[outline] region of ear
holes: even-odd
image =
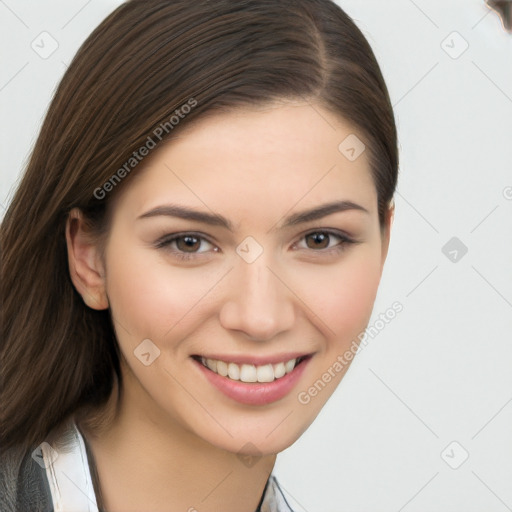
[[[109,305],[105,284],[105,273],[98,245],[93,239],[88,231],[82,212],[77,208],[73,208],[69,214],[66,224],[66,237],[70,277],[76,289],[83,299],[87,306],[96,310],[101,310],[108,309]]]
[[[381,262],[381,269],[382,271],[388,252],[390,240],[391,228],[393,223],[395,211],[395,206],[394,199],[392,199],[387,210],[386,215],[384,228],[382,232],[382,246],[381,253],[382,257]]]

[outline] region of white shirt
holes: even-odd
[[[71,422],[66,437],[70,439],[66,444],[66,448],[56,451],[47,442],[40,445],[54,507],[54,512],[98,512],[98,508],[88,461],[84,440],[75,423]],[[293,512],[285,498],[274,475],[270,475],[269,481],[264,495],[260,510],[262,512]]]

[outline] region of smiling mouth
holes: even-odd
[[[192,356],[194,359],[213,372],[223,377],[227,377],[232,380],[247,383],[268,383],[282,378],[293,371],[295,368],[305,360],[311,357],[311,355],[304,356],[273,364],[256,365],[250,364],[240,364],[202,357],[203,356]]]

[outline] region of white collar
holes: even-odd
[[[71,422],[69,428],[66,432],[67,442],[58,452],[47,443],[41,444],[41,449],[54,507],[54,512],[98,512],[97,504],[88,461],[84,440],[75,423]],[[263,501],[260,508],[261,512],[293,512],[286,500],[275,477],[271,474],[265,493]]]
[[[54,512],[98,512],[95,493],[89,469],[88,461],[83,437],[73,422],[71,428],[67,430],[66,436],[70,436],[68,443],[57,451],[52,448],[48,443],[42,443],[41,448],[45,464],[47,477],[53,500]]]

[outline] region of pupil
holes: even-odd
[[[315,241],[320,243],[328,241],[328,235],[323,233],[316,233],[311,235],[310,235]],[[322,247],[323,248],[325,248],[328,244],[328,242],[326,246],[325,242]]]
[[[185,236],[178,239],[178,246],[180,241],[181,240],[185,242],[185,248],[192,249],[197,248],[193,246],[198,244],[198,239],[195,237],[189,236]],[[181,247],[180,250],[182,249]]]

